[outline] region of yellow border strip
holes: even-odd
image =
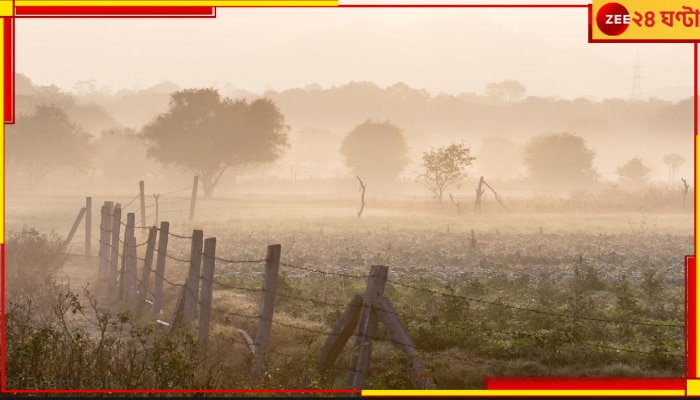
[[[685,390],[361,390],[362,397],[369,397],[378,396],[385,397],[389,396],[406,397],[438,397],[442,396],[459,397],[480,397],[505,396],[510,397],[517,396],[556,397],[565,396],[600,396],[604,397],[617,396],[647,397],[654,396],[667,396],[680,397],[685,396]]]

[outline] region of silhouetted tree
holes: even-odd
[[[524,97],[526,93],[526,88],[519,82],[515,80],[505,80],[499,83],[489,83],[486,87],[486,94],[489,96],[493,96],[510,101],[516,100]]]
[[[65,111],[55,105],[41,105],[36,107],[33,113],[17,117],[16,125],[7,125],[6,152],[9,168],[21,168],[26,170],[29,186],[33,189],[37,188],[42,181],[49,173],[58,168],[68,167],[81,171],[85,170],[90,164],[93,147],[90,136],[81,126],[70,120]]]
[[[146,140],[148,156],[153,158],[165,166],[174,165],[190,170],[201,179],[205,197],[210,197],[224,172],[230,168],[240,168],[248,165],[272,162],[280,158],[284,149],[288,147],[287,131],[289,127],[284,124],[284,117],[270,99],[259,99],[249,103],[244,100],[233,101],[227,98],[222,99],[215,88],[181,90],[172,94],[168,110],[158,116],[143,128],[141,135]]]
[[[423,153],[423,171],[418,178],[425,181],[429,189],[441,203],[444,190],[453,186],[458,189],[461,187],[461,182],[467,175],[465,170],[476,158],[471,156],[469,147],[462,144],[452,144]]]
[[[644,184],[648,181],[649,177],[650,168],[645,165],[639,156],[629,160],[615,170],[619,176],[621,181],[636,186]]]
[[[346,135],[341,144],[340,153],[344,156],[345,164],[353,170],[355,174],[361,176],[367,180],[391,181],[396,178],[408,162],[408,147],[401,129],[389,122],[380,122],[368,120],[356,127]]]
[[[597,180],[598,174],[593,165],[593,161],[595,157],[595,151],[587,146],[583,138],[575,134],[564,132],[562,133],[544,134],[531,138],[525,146],[524,151],[524,161],[528,169],[530,178],[535,182],[548,185],[573,186],[589,184]]]
[[[674,153],[664,155],[663,160],[665,164],[669,167],[669,182],[673,182],[675,179],[675,174],[679,167],[685,163],[685,158],[681,155]]]

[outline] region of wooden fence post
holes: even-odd
[[[168,334],[175,332],[175,330],[181,326],[182,324],[184,313],[184,304],[188,289],[187,281],[183,284],[177,299],[175,309],[173,313],[167,330]]]
[[[111,252],[109,276],[109,287],[111,292],[115,286],[116,288],[117,280],[117,268],[119,253],[119,240],[121,225],[121,206],[118,202],[114,208],[112,218]]]
[[[142,181],[139,181],[140,193],[140,202],[141,232],[144,233],[147,228],[146,221],[145,198],[145,187],[143,179]]]
[[[384,327],[388,337],[396,347],[405,352],[409,360],[408,371],[411,377],[412,386],[417,389],[436,389],[435,383],[425,370],[421,361],[418,356],[418,352],[408,335],[408,331],[401,322],[389,298],[381,296],[374,299],[373,307],[376,311]]]
[[[205,343],[209,334],[211,310],[213,295],[213,282],[215,263],[216,238],[207,238],[204,242],[204,257],[202,271],[200,297],[199,330],[198,339],[200,344]]]
[[[100,234],[99,242],[98,257],[98,279],[101,280],[103,279],[105,261],[104,263],[104,255],[105,247],[104,245],[106,232],[105,231],[105,220],[106,206],[103,204],[100,211],[100,226],[99,230]]]
[[[348,340],[357,326],[361,309],[363,302],[363,295],[357,294],[334,325],[332,331],[322,347],[320,351],[317,366],[317,372],[322,375],[332,366]]]
[[[91,233],[92,217],[91,219],[92,213],[91,211],[92,207],[92,197],[86,197],[86,201],[85,226],[85,254],[88,259],[91,255]]]
[[[357,336],[350,360],[347,381],[347,386],[352,389],[360,389],[368,372],[372,347],[372,341],[378,322],[378,317],[372,306],[374,299],[382,296],[388,274],[388,266],[371,266],[370,273],[363,299],[363,303],[356,332]]]
[[[125,268],[126,268],[124,283],[125,283],[123,292],[127,302],[133,307],[136,301],[136,268],[137,264],[136,255],[137,257],[136,248],[136,240],[134,235],[126,238],[125,248],[126,258]]]
[[[191,199],[189,218],[189,221],[193,221],[194,217],[197,193],[199,176],[194,176],[194,180]]]
[[[187,324],[194,320],[198,300],[199,278],[202,257],[203,235],[203,230],[194,230],[193,232],[191,246],[190,263],[188,276],[186,282],[186,291],[182,323]]]
[[[109,201],[105,201],[102,207],[101,213],[100,232],[99,264],[98,275],[100,280],[104,280],[108,275],[109,253],[110,255],[109,244],[111,240],[111,234],[112,208],[113,204]]]
[[[155,220],[154,225],[158,225],[159,221],[159,205],[158,201],[160,196],[160,194],[155,194],[154,192],[155,204]]]
[[[121,268],[119,274],[119,299],[124,299],[126,289],[125,274],[126,276],[128,251],[130,251],[128,248],[128,244],[130,240],[134,235],[135,213],[127,213],[127,222],[125,230],[123,251],[122,252],[122,257]]]
[[[138,312],[146,301],[149,284],[150,273],[151,271],[157,233],[157,228],[153,225],[149,230],[147,244],[141,278],[138,285],[137,306],[137,310]]]
[[[82,207],[79,212],[77,217],[67,237],[67,238],[63,241],[62,246],[66,248],[71,241],[84,215],[86,210],[85,207]]]
[[[255,338],[256,350],[253,363],[253,374],[259,373],[262,367],[262,359],[269,343],[273,315],[276,292],[276,283],[278,274],[281,251],[281,245],[277,244],[268,246],[266,258],[265,272],[260,310],[259,320]]]
[[[158,247],[158,251],[155,274],[154,292],[154,296],[152,312],[152,316],[158,316],[161,310],[164,274],[168,243],[169,233],[169,222],[163,221],[160,225],[160,229]]]

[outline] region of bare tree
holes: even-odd
[[[449,187],[454,187],[458,189],[461,187],[461,182],[467,175],[465,170],[476,158],[471,155],[469,147],[462,144],[452,144],[423,153],[423,171],[418,178],[424,180],[430,190],[441,203],[444,191]]]

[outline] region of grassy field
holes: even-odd
[[[187,236],[195,229],[203,229],[205,237],[217,237],[216,263],[212,345],[197,362],[203,375],[169,384],[186,388],[195,383],[225,389],[253,387],[280,388],[343,388],[353,338],[326,377],[310,377],[319,351],[329,331],[355,293],[363,293],[370,265],[388,265],[389,277],[385,291],[439,389],[480,388],[485,376],[684,376],[684,256],[694,253],[693,213],[650,212],[642,207],[625,212],[567,213],[564,201],[544,212],[526,212],[525,200],[509,213],[490,203],[482,215],[471,214],[467,206],[458,217],[454,205],[415,200],[374,199],[357,219],[357,198],[336,199],[255,197],[198,200],[195,222],[188,222],[189,198],[173,197],[161,201],[158,220],[171,222],[170,232]],[[225,262],[263,259],[269,244],[282,244],[282,263],[272,335],[263,382],[251,380],[249,372],[250,352],[236,328],[255,334],[264,266],[263,262]],[[6,205],[8,233],[28,227],[65,236],[85,199],[78,197],[7,196]],[[405,355],[394,348],[381,327],[375,342],[366,388],[410,388]],[[138,202],[130,198],[93,199],[93,226],[98,227],[97,211],[103,200],[120,201],[139,221]],[[186,260],[191,249],[188,240],[174,238],[169,246],[170,256]],[[184,282],[186,264],[170,259],[165,276],[174,281]],[[114,387],[158,385],[155,381],[127,382],[134,379],[125,365],[122,380],[114,380]],[[166,288],[168,297],[164,310],[171,313],[177,294],[176,288]],[[84,237],[81,228],[70,250],[80,254]],[[155,221],[153,197],[147,203],[147,225]],[[97,234],[93,231],[93,253],[97,247]],[[135,326],[148,323],[140,318]]]

